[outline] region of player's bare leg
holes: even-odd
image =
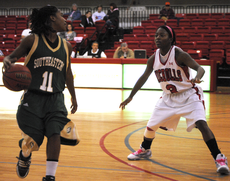
[[[147,159],[151,157],[152,155],[150,148],[153,140],[155,137],[155,131],[152,129],[148,127],[147,127],[144,134],[144,138],[142,144],[140,145],[140,149],[135,152],[130,154],[127,158],[130,160],[134,160]]]
[[[58,164],[58,162],[60,151],[60,136],[59,134],[55,134],[48,138],[46,153],[47,152],[46,172],[46,177],[43,178],[43,181],[55,181],[55,175]]]
[[[197,129],[198,128],[202,134],[203,138],[209,149],[215,161],[217,169],[217,172],[223,174],[229,174],[229,171],[227,159],[224,154],[222,154],[218,147],[215,137],[213,133],[209,127],[208,126],[206,121],[200,120],[196,122]]]

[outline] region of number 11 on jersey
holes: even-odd
[[[44,72],[42,78],[43,76],[43,81],[41,86],[40,87],[41,90],[49,92],[53,92],[52,81],[53,76],[53,72],[50,72],[48,75],[48,71],[46,71]],[[48,84],[47,86],[47,82],[48,80]]]

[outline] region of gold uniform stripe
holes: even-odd
[[[34,34],[35,40],[34,38],[34,42],[31,49],[25,59],[24,65],[26,66],[28,63],[32,55],[35,51],[38,45],[39,38],[38,35]]]
[[[59,38],[59,42],[57,47],[54,49],[51,47],[50,46],[46,40],[45,36],[44,35],[43,33],[42,36],[44,42],[49,49],[53,52],[54,52],[58,50],[59,50],[59,49],[61,45],[61,39],[58,35],[57,37]]]
[[[65,39],[63,39],[63,42],[66,53],[67,57],[66,58],[66,71],[67,71],[69,64],[69,60],[70,56],[69,55],[69,51],[67,43]]]

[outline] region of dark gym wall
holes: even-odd
[[[75,3],[79,6],[96,6],[99,4],[103,4],[101,5],[107,6],[112,2],[116,3],[119,6],[123,5],[126,6],[130,4],[133,0],[110,0],[111,1],[105,0],[96,0],[98,1],[90,0],[85,0],[81,1],[77,0],[30,0],[0,0],[0,8],[9,8],[26,7],[30,8],[35,7],[40,7],[44,6],[48,4],[53,5],[60,7],[68,7]],[[164,5],[164,2],[168,1],[173,5],[182,5],[180,6],[193,5],[230,5],[230,1],[228,0],[202,0],[204,1],[198,0],[167,0],[161,1],[163,0],[134,0],[135,1],[141,5],[157,5],[161,6]]]

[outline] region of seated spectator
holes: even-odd
[[[166,21],[169,19],[174,19],[175,18],[175,14],[173,10],[173,9],[170,8],[170,2],[166,2],[165,5],[165,6],[160,12],[159,19],[162,19]]]
[[[73,4],[72,7],[72,11],[68,13],[67,13],[63,15],[68,15],[68,16],[67,20],[71,20],[72,21],[77,20],[81,20],[81,13],[78,9],[77,11],[77,4]]]
[[[66,40],[71,41],[75,40],[74,39],[75,36],[76,38],[76,33],[77,32],[73,31],[73,28],[71,24],[68,24],[67,29],[67,31],[65,33]]]
[[[0,50],[0,57],[4,56],[3,52]]]
[[[92,49],[86,52],[83,56],[92,56],[92,58],[107,58],[107,57],[103,51],[99,49],[98,48],[98,41],[97,43],[96,41],[92,43]]]
[[[111,3],[110,5],[110,9],[109,9],[107,14],[104,18],[104,19],[106,22],[106,23],[108,26],[113,25],[117,28],[118,28],[119,22],[119,11],[116,4],[115,3]]]
[[[100,20],[104,20],[103,19],[106,15],[102,10],[102,5],[100,5],[97,7],[97,11],[95,13],[94,12],[92,16],[93,22],[95,22]]]
[[[92,19],[92,15],[91,11],[87,11],[85,15],[82,16],[82,20],[80,26],[85,27],[91,27],[95,26],[95,25]]]
[[[21,39],[22,39],[27,36],[30,35],[31,29],[30,25],[31,27],[31,22],[28,23],[28,28],[23,30],[21,35]]]
[[[133,50],[129,49],[127,43],[123,43],[119,46],[121,47],[118,47],[114,53],[113,58],[135,58],[134,55],[134,54]]]

